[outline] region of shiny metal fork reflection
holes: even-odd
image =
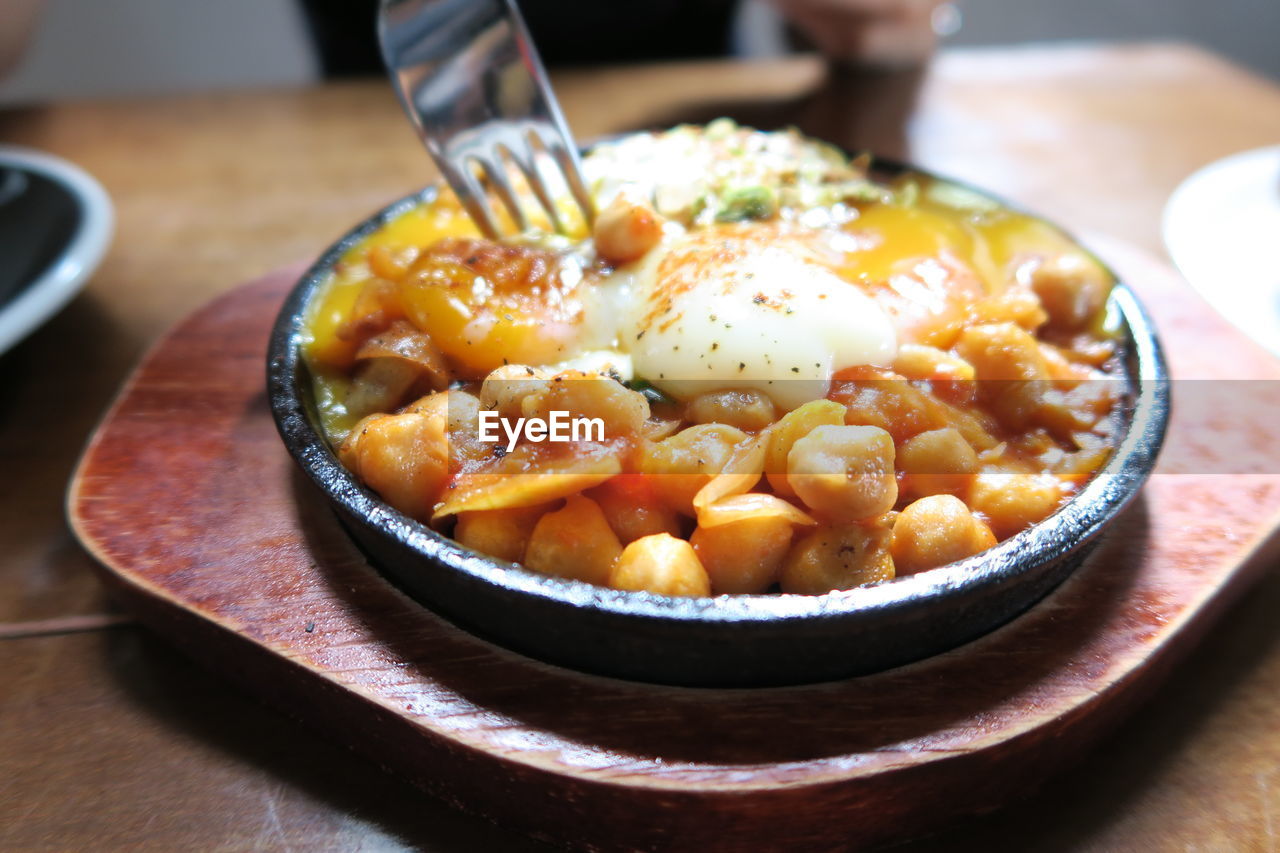
[[[482,232],[493,239],[503,235],[485,188],[486,181],[522,232],[531,225],[506,164],[512,164],[523,174],[557,232],[565,233],[565,224],[556,205],[557,187],[544,172],[548,159],[560,170],[564,184],[589,224],[595,213],[575,146],[527,30],[513,0],[382,0],[378,28],[383,57],[405,110],[444,177]]]

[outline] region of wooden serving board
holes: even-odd
[[[877,675],[823,685],[755,690],[706,690],[660,687],[579,674],[521,657],[465,633],[406,598],[366,563],[279,443],[263,392],[267,328],[299,269],[286,269],[225,294],[176,328],[146,357],[93,437],[71,486],[68,506],[75,533],[101,564],[104,577],[138,616],[210,667],[456,805],[537,837],[582,847],[730,850],[788,847],[811,850],[889,842],[928,832],[959,816],[992,809],[1017,798],[1064,765],[1144,696],[1241,589],[1276,558],[1280,475],[1225,473],[1244,449],[1275,460],[1265,411],[1280,412],[1274,381],[1200,383],[1195,393],[1220,394],[1221,405],[1180,406],[1177,386],[1169,448],[1156,475],[1089,561],[1050,597],[1002,629],[950,653]],[[1279,379],[1278,365],[1214,314],[1165,267],[1121,245],[1102,245],[1103,256],[1118,266],[1154,313],[1178,379]]]

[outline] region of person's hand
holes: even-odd
[[[938,36],[934,26],[934,13],[947,0],[769,0],[792,25],[831,61],[838,64],[885,67],[900,67],[925,64],[936,46]]]

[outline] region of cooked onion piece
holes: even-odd
[[[452,378],[443,356],[433,344],[430,337],[402,319],[393,323],[387,330],[367,339],[356,351],[354,377],[346,398],[347,409],[354,415],[361,416],[374,412],[383,412],[397,408],[414,386],[436,391],[444,390]]]
[[[752,492],[723,498],[703,508],[698,511],[698,524],[700,528],[712,527],[744,520],[758,518],[776,518],[794,525],[809,526],[819,524],[815,519],[798,508],[793,504],[774,495]]]
[[[524,445],[501,459],[496,466],[458,475],[446,497],[432,517],[437,521],[462,512],[531,506],[570,496],[602,483],[622,471],[623,448],[616,445],[596,445],[589,448],[575,448],[574,454],[557,453],[552,445]]]

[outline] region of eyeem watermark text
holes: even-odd
[[[568,411],[552,410],[546,419],[536,417],[511,419],[503,419],[497,411],[479,411],[478,437],[481,442],[500,444],[505,434],[506,451],[511,452],[522,438],[532,443],[552,442],[604,441],[604,419],[572,416]]]

